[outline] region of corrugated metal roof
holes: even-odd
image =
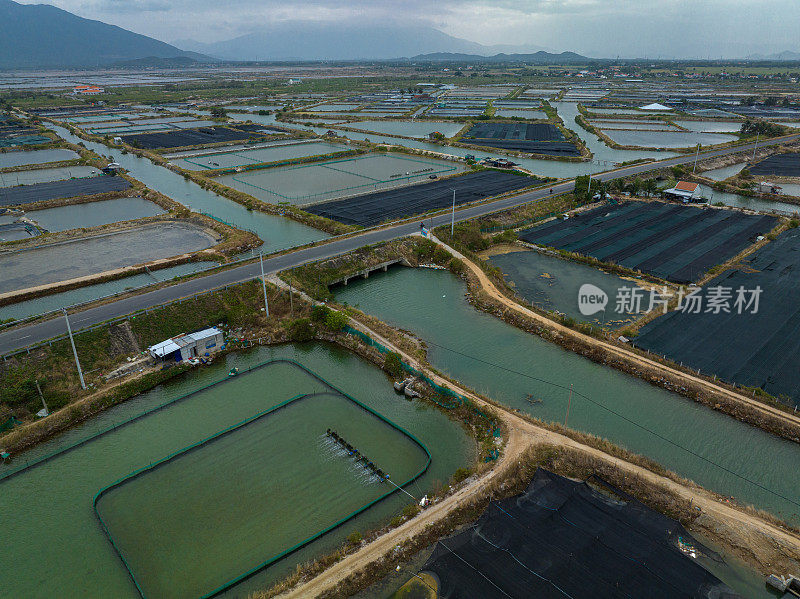
[[[694,193],[699,188],[699,184],[690,182],[682,181],[678,181],[675,186],[674,189],[681,191],[685,191]]]

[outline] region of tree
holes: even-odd
[[[222,107],[212,107],[209,112],[213,118],[226,118],[227,116],[226,110]]]
[[[349,323],[349,317],[343,312],[330,310],[325,319],[325,325],[330,329],[336,331],[340,331]]]

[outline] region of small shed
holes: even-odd
[[[767,181],[761,181],[758,185],[758,191],[762,193],[775,194],[782,194],[782,187]]]
[[[699,195],[700,184],[683,181],[678,181],[673,188],[664,190],[663,194],[665,198],[670,199],[678,200],[686,203],[696,201]]]
[[[165,361],[173,360],[177,362],[188,359],[202,356],[219,351],[224,342],[224,337],[222,331],[214,326],[206,329],[188,334],[182,334],[149,347],[148,352],[155,358]]]

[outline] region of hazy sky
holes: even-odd
[[[596,57],[740,57],[756,52],[767,53],[785,50],[800,51],[800,0],[424,0],[395,1],[375,0],[231,0],[221,2],[217,0],[53,0],[52,4],[81,16],[110,23],[169,42],[190,38],[211,43],[254,31],[260,25],[290,20],[343,21],[383,21],[387,19],[431,25],[451,35],[486,44],[511,44],[539,46],[558,51],[570,50]]]

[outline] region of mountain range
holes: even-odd
[[[434,62],[457,62],[508,63],[553,64],[585,64],[594,60],[573,52],[552,53],[543,51],[532,53],[514,53],[510,54],[500,53],[490,56],[486,56],[471,54],[439,52],[414,56],[410,60],[421,62],[427,61]]]
[[[203,60],[207,58],[194,53],[185,51],[164,42],[98,21],[86,19],[50,5],[24,5],[8,0],[0,0],[0,69],[40,68],[65,68],[109,66],[118,62],[149,58]]]
[[[318,60],[386,60],[438,52],[471,54],[483,56],[504,52],[534,52],[544,48],[529,46],[488,46],[451,36],[432,27],[420,25],[352,23],[283,22],[262,27],[257,32],[214,43],[202,43],[192,40],[177,40],[173,43],[182,48],[218,58],[230,60],[265,61]]]

